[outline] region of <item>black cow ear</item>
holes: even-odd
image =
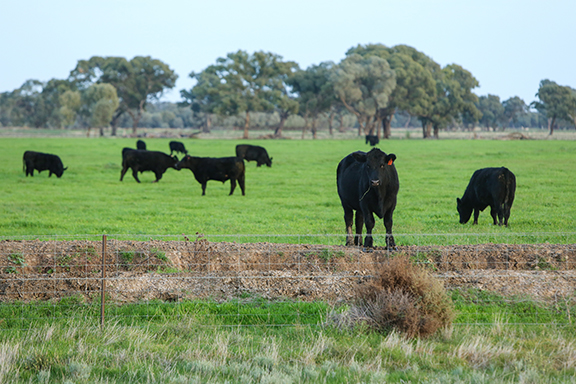
[[[396,159],[396,155],[394,154],[390,154],[386,156],[386,161],[388,165],[392,165],[393,163]]]
[[[357,151],[357,152],[352,153],[352,155],[357,161],[362,162],[366,162],[367,158],[366,153],[361,151]]]

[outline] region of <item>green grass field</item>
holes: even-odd
[[[3,236],[105,234],[132,235],[172,235],[202,233],[206,235],[343,235],[320,241],[342,243],[344,231],[343,215],[336,189],[335,178],[337,163],[352,151],[370,149],[360,140],[314,140],[249,141],[266,147],[273,159],[273,166],[257,168],[254,162],[247,163],[246,180],[247,196],[242,196],[238,187],[233,196],[228,196],[229,182],[208,181],[207,196],[201,196],[201,188],[189,170],[177,171],[169,168],[159,183],[153,183],[154,173],[144,172],[139,185],[127,172],[123,182],[119,181],[121,166],[121,149],[126,146],[135,147],[135,139],[37,138],[2,138],[0,142],[2,187],[0,191],[0,203],[3,207],[0,222]],[[571,232],[576,228],[576,205],[573,200],[576,189],[576,141],[420,140],[391,140],[380,143],[381,150],[398,155],[396,165],[400,180],[398,203],[394,216],[394,232],[400,245],[418,242],[476,242],[476,233],[487,237],[478,240],[510,242],[539,242],[548,239],[516,239],[517,234]],[[480,214],[479,226],[459,225],[455,197],[461,197],[472,173],[478,168],[505,165],[517,175],[517,191],[508,229],[492,226],[489,208]],[[47,177],[47,172],[26,178],[22,168],[22,154],[26,149],[58,154],[69,168],[61,179]],[[234,155],[235,146],[241,140],[198,140],[184,139],[184,143],[192,155],[217,157]],[[147,139],[148,149],[168,152],[168,139]],[[375,235],[383,235],[384,228],[380,219],[375,228]],[[433,239],[409,235],[444,234]],[[553,238],[554,242],[573,241]]]
[[[227,302],[202,301],[169,303],[151,301],[124,305],[109,304],[104,329],[99,328],[99,306],[76,297],[37,303],[0,303],[0,382],[21,383],[378,383],[541,383],[574,382],[576,371],[576,339],[571,315],[574,311],[573,297],[551,304],[536,303],[528,298],[501,297],[488,292],[453,290],[452,297],[457,313],[455,325],[427,339],[407,340],[395,332],[383,335],[361,329],[345,330],[322,326],[334,308],[324,302],[274,301],[256,298],[241,298]],[[135,139],[35,138],[1,138],[0,142],[2,187],[0,191],[0,239],[12,238],[99,235],[136,239],[148,234],[166,238],[199,232],[215,240],[344,243],[343,214],[334,183],[337,162],[350,152],[369,149],[361,140],[249,141],[266,147],[274,160],[272,169],[247,163],[247,195],[228,196],[229,183],[208,182],[207,196],[201,197],[201,188],[189,171],[168,170],[159,184],[152,184],[153,173],[143,173],[140,185],[128,174],[119,182],[122,147],[135,145]],[[575,243],[576,208],[574,204],[576,141],[533,141],[393,140],[382,142],[379,148],[399,156],[396,162],[401,184],[394,228],[398,245],[500,242],[552,242]],[[509,228],[493,227],[488,210],[481,214],[478,226],[458,224],[455,198],[461,196],[474,170],[491,166],[508,166],[517,176],[517,190]],[[26,178],[22,169],[22,154],[26,149],[58,154],[69,169],[60,180],[44,173]],[[239,140],[183,140],[193,156],[231,156]],[[168,152],[168,139],[147,139],[148,149]],[[376,234],[384,234],[382,222],[377,222]]]

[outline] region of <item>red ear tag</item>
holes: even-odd
[[[387,164],[390,165],[394,164],[393,163],[393,160],[391,159],[390,159]]]

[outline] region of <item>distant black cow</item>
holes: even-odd
[[[138,150],[144,150],[148,149],[146,148],[146,144],[143,140],[139,140],[136,142],[136,146]]]
[[[169,144],[170,152],[171,150],[170,155],[174,154],[172,153],[175,152],[179,152],[185,155],[189,153],[188,152],[185,148],[184,144],[182,142],[174,141],[170,141]]]
[[[507,226],[511,208],[515,197],[516,182],[515,175],[508,169],[504,167],[498,168],[486,168],[475,171],[471,178],[462,198],[457,198],[457,208],[460,218],[460,223],[464,224],[468,222],[474,210],[474,219],[473,224],[477,224],[480,211],[482,211],[488,206],[490,206],[494,225],[498,224]]]
[[[375,224],[373,213],[383,220],[386,231],[386,245],[389,250],[396,247],[392,234],[393,214],[397,200],[397,195],[399,188],[399,182],[394,163],[396,154],[387,154],[379,149],[375,148],[367,153],[358,151],[346,156],[339,164],[337,170],[337,184],[338,192],[344,211],[344,218],[347,232],[346,245],[362,245],[362,229],[364,222],[366,226],[366,236],[364,242],[365,247],[373,247],[372,230]],[[355,223],[356,234],[352,241],[352,226],[354,214],[356,210]]]
[[[229,195],[232,195],[235,189],[237,180],[243,195],[245,195],[245,165],[243,159],[238,157],[211,158],[207,157],[195,157],[187,155],[177,164],[177,168],[186,168],[192,171],[196,179],[202,186],[202,195],[205,195],[207,181],[214,180],[224,182],[230,179],[231,187]]]
[[[61,177],[64,171],[68,169],[68,167],[65,168],[59,156],[51,154],[29,151],[25,151],[23,157],[23,169],[27,175],[33,176],[34,169],[40,172],[44,170],[49,170],[49,178],[53,173],[59,178]]]
[[[365,143],[368,144],[368,143],[372,146],[374,146],[378,144],[379,143],[379,139],[377,135],[366,135],[365,138],[366,139]]]
[[[125,174],[130,167],[131,167],[133,176],[138,183],[140,183],[137,173],[139,172],[150,171],[154,172],[156,179],[154,182],[158,182],[162,177],[163,173],[169,168],[173,168],[179,170],[176,166],[178,158],[174,156],[170,156],[161,152],[142,150],[136,150],[129,148],[124,148],[122,151],[122,168],[120,181],[122,181]]]
[[[265,148],[258,146],[245,144],[241,144],[236,146],[236,156],[244,159],[247,161],[257,161],[257,168],[264,164],[271,168],[272,158],[269,157],[267,152]]]

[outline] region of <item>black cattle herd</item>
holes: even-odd
[[[392,231],[394,210],[396,206],[399,183],[398,176],[394,163],[397,155],[385,153],[376,147],[367,152],[359,151],[350,154],[341,160],[337,167],[337,189],[344,212],[344,218],[346,229],[346,245],[362,246],[362,228],[366,225],[366,234],[363,245],[366,249],[373,247],[372,231],[375,225],[374,213],[383,220],[386,231],[386,249],[396,248]],[[237,182],[245,196],[245,168],[244,161],[257,161],[257,167],[264,165],[271,167],[272,161],[264,147],[242,144],[236,146],[236,156],[215,158],[190,156],[183,143],[176,141],[169,142],[170,155],[157,151],[147,151],[145,141],[137,140],[137,149],[122,148],[122,169],[120,178],[121,182],[129,168],[135,180],[139,183],[138,172],[151,171],[155,174],[157,183],[168,168],[179,170],[189,168],[202,188],[202,195],[206,194],[207,181],[214,180],[223,182],[230,180],[231,186],[229,195],[233,195]],[[494,225],[508,225],[510,210],[514,201],[516,184],[515,175],[505,167],[478,169],[472,176],[462,198],[457,198],[457,210],[462,224],[468,223],[473,211],[474,215],[473,224],[477,224],[479,213],[489,206]],[[23,156],[23,165],[26,176],[33,176],[34,170],[40,172],[46,170],[60,178],[66,169],[57,155],[31,151],[26,151]],[[378,142],[372,137],[366,136],[366,143],[375,146]],[[180,162],[173,152],[184,153],[184,157]],[[351,231],[354,222],[355,234]]]

